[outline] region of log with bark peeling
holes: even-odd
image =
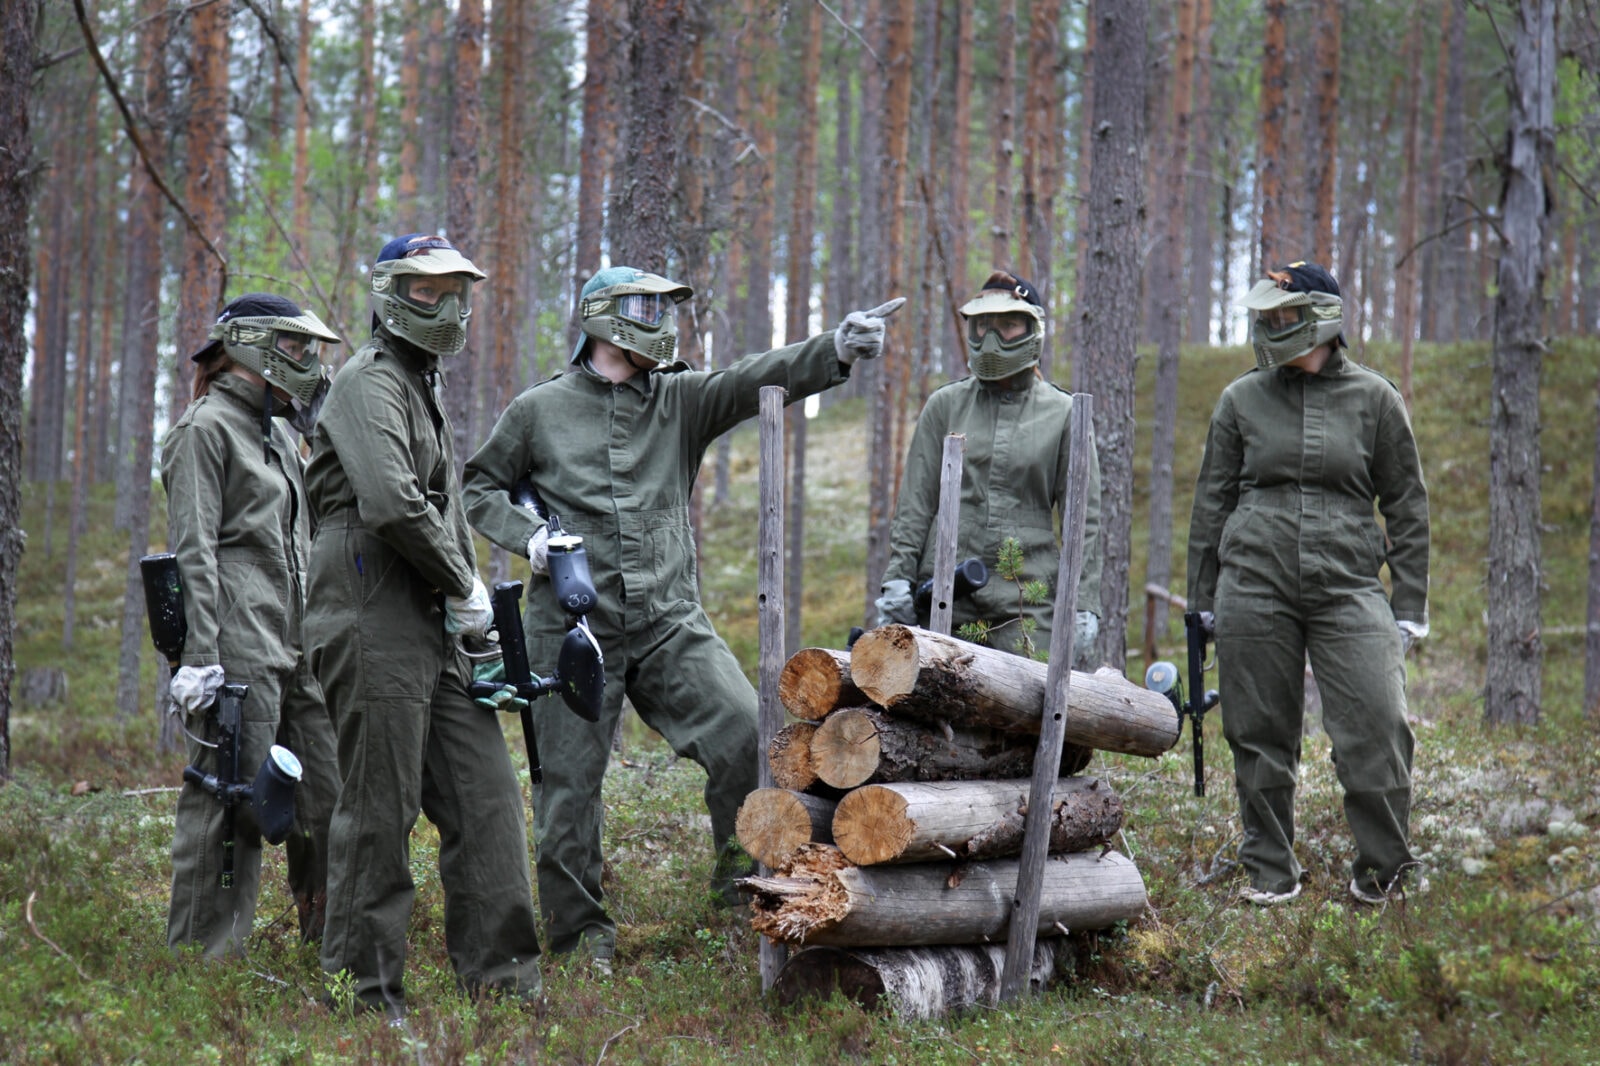
[[[849,669],[850,652],[815,647],[802,649],[790,657],[781,671],[778,682],[778,696],[785,709],[797,719],[817,722],[838,708],[863,704],[866,699],[852,682]]]
[[[871,782],[1000,779],[1030,774],[1037,744],[1036,737],[984,728],[943,729],[890,715],[875,707],[840,708],[821,722],[809,743],[809,764],[818,779],[836,788],[849,789]],[[1091,750],[1071,745],[1063,752],[1062,776],[1083,770],[1092,756]]]
[[[860,948],[810,947],[790,955],[773,986],[780,1003],[786,1006],[808,996],[829,997],[835,988],[867,1010],[876,1010],[884,1001],[896,1015],[908,1021],[935,1018],[980,1006],[997,1006],[1004,955],[1004,945],[952,945],[908,948]],[[1037,940],[1030,975],[1030,986],[1036,993],[1051,985],[1058,975],[1071,973],[1076,954],[1070,941],[1058,936]]]
[[[869,699],[897,716],[964,727],[986,726],[1006,731],[1038,733],[1044,704],[1047,664],[912,627],[891,624],[864,633],[851,650],[851,671],[854,682]],[[1106,751],[1154,757],[1171,748],[1178,738],[1180,721],[1167,698],[1130,682],[1115,670],[1103,669],[1093,674],[1072,671],[1065,735],[1067,743]]]
[[[752,898],[752,928],[771,939],[795,945],[826,945],[862,947],[987,943],[1004,944],[1014,903],[1019,862],[1013,859],[868,867],[853,866],[836,847],[808,843],[771,876],[745,878],[738,883]],[[1045,864],[1037,932],[1102,928],[1142,915],[1147,899],[1142,878],[1133,861],[1117,852],[1072,853],[1053,857]]]
[[[832,838],[847,859],[859,866],[958,859],[967,861],[1016,855],[1021,852],[1029,779],[1001,781],[911,782],[868,785],[848,793],[839,803],[832,822]],[[1122,827],[1123,803],[1110,786],[1094,776],[1059,779],[1053,792],[1049,852],[1079,852],[1101,847]]]
[[[811,842],[832,843],[831,826],[836,807],[836,802],[821,797],[779,788],[756,789],[747,796],[736,817],[736,835],[740,844],[749,855],[768,867],[778,867],[789,861],[800,846]]]

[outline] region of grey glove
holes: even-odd
[[[849,313],[836,329],[834,336],[835,349],[838,361],[846,366],[852,366],[858,358],[875,358],[880,354],[885,334],[885,319],[899,309],[905,302],[905,298],[901,297],[886,302],[868,311],[857,311]]]
[[[903,579],[891,579],[883,583],[880,597],[874,602],[878,612],[877,624],[880,626],[892,624],[916,625],[916,616],[910,582]]]
[[[1427,622],[1420,623],[1404,620],[1397,620],[1396,624],[1399,631],[1402,643],[1402,655],[1406,655],[1415,644],[1428,636],[1430,628]]]
[[[169,713],[184,716],[201,711],[212,703],[218,690],[224,682],[224,671],[222,666],[214,664],[203,666],[181,666],[173,676],[169,685]]]
[[[541,526],[530,539],[527,546],[527,553],[530,560],[532,575],[539,576],[548,574],[548,545],[549,537],[548,526]]]
[[[444,625],[447,633],[486,642],[488,630],[492,627],[493,616],[492,608],[487,591],[480,578],[474,574],[472,588],[467,598],[446,596],[445,603],[446,621]]]
[[[1075,656],[1083,655],[1090,649],[1094,647],[1099,631],[1099,620],[1097,615],[1089,611],[1077,611],[1075,615],[1074,644],[1074,650]]]

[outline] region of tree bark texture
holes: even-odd
[[[1214,272],[1211,214],[1218,186],[1214,173],[1214,160],[1225,147],[1214,144],[1212,130],[1217,127],[1212,114],[1212,0],[1197,0],[1195,17],[1194,82],[1192,114],[1193,136],[1193,158],[1186,187],[1188,237],[1186,241],[1188,269],[1187,279],[1188,291],[1184,331],[1185,340],[1192,345],[1208,344]]]
[[[1145,210],[1142,171],[1147,0],[1095,0],[1091,15],[1095,22],[1094,94],[1085,260],[1079,303],[1079,352],[1074,361],[1074,390],[1095,395],[1095,432],[1102,477],[1100,540],[1102,547],[1102,621],[1095,661],[1125,662],[1133,494],[1134,422],[1134,380]]]
[[[850,679],[850,652],[817,647],[801,649],[789,657],[779,678],[778,693],[785,710],[796,718],[808,721],[818,721],[840,707],[861,705],[866,699]]]
[[[752,896],[752,928],[768,938],[793,945],[826,945],[860,947],[998,943],[1005,941],[1019,865],[1012,859],[959,863],[930,863],[868,867],[855,867],[833,846],[810,844],[798,848],[794,859],[772,876],[745,878],[739,885]],[[1037,932],[1098,929],[1142,915],[1147,901],[1143,880],[1133,861],[1117,852],[1088,852],[1055,856],[1045,865]]]
[[[1496,277],[1495,332],[1490,404],[1490,498],[1488,578],[1488,642],[1485,717],[1490,724],[1535,722],[1541,713],[1541,531],[1539,396],[1543,352],[1545,247],[1550,211],[1547,189],[1554,161],[1555,0],[1521,0],[1510,45],[1509,127],[1502,165],[1502,240]]]
[[[617,204],[618,222],[612,260],[656,273],[667,270],[667,255],[672,245],[671,209],[677,172],[677,117],[688,52],[680,46],[686,20],[684,0],[629,0],[629,22],[634,32],[628,47],[628,99],[623,176]]]
[[[477,253],[476,199],[479,177],[479,128],[482,103],[480,86],[484,28],[482,0],[459,0],[453,30],[454,59],[453,82],[453,108],[447,166],[447,223],[449,240],[469,258]],[[475,403],[476,333],[469,318],[467,346],[450,364],[450,387],[445,389],[442,398],[452,425],[455,455],[461,465],[473,454],[478,443]]]
[[[1316,121],[1316,148],[1312,157],[1313,170],[1311,176],[1314,189],[1311,256],[1313,260],[1332,270],[1334,212],[1337,170],[1342,16],[1339,2],[1317,5],[1316,30],[1317,78],[1315,83]]]
[[[1022,850],[1029,779],[903,782],[865,785],[843,796],[831,821],[833,839],[847,860],[859,866],[958,859],[968,861],[1015,856]],[[1052,792],[1049,853],[1088,851],[1103,846],[1123,825],[1123,803],[1108,784],[1095,777],[1065,777],[1058,780]]]
[[[226,227],[229,80],[228,73],[230,8],[220,3],[197,8],[192,16],[188,113],[186,131],[184,200],[192,218],[215,249],[223,249]],[[184,230],[176,346],[185,356],[202,346],[221,306],[226,268],[195,232]],[[191,399],[189,367],[181,356],[174,372],[170,411],[174,421]]]
[[[575,255],[572,283],[575,312],[583,285],[600,268],[606,187],[616,142],[616,110],[613,99],[615,88],[614,56],[618,46],[613,0],[588,0],[585,19],[585,78],[582,91],[582,131],[580,141]],[[582,330],[574,313],[567,329],[567,347],[575,346]]]
[[[991,113],[988,127],[994,152],[993,193],[990,223],[991,245],[990,257],[994,268],[1007,269],[1013,263],[1011,238],[1014,215],[1012,180],[1012,157],[1014,153],[1015,123],[1015,73],[1017,0],[999,0],[995,18],[995,36],[991,54],[996,64],[996,75],[991,87],[990,100]]]
[[[10,737],[17,581],[24,540],[21,517],[23,368],[27,357],[26,322],[28,313],[31,261],[29,226],[30,205],[37,176],[32,150],[31,97],[35,74],[35,10],[31,4],[7,4],[0,8],[0,782],[11,778]]]
[[[1282,165],[1285,143],[1287,73],[1287,0],[1265,0],[1265,21],[1261,70],[1259,155],[1258,170],[1260,236],[1258,243],[1262,265],[1275,269],[1283,255],[1279,246],[1284,239],[1285,188]]]
[[[764,866],[774,868],[789,861],[801,845],[811,843],[832,844],[832,827],[837,802],[832,799],[779,787],[758,788],[748,795],[738,811],[735,829],[737,839],[746,852]]]
[[[876,1012],[885,1004],[902,1020],[927,1020],[976,1008],[997,1006],[1004,951],[998,945],[950,945],[916,948],[853,948],[811,947],[792,955],[779,975],[774,990],[780,1003],[788,1007],[807,997],[830,997],[836,989],[866,1010]],[[1030,976],[1031,991],[1043,991],[1057,978],[1071,975],[1075,953],[1067,939],[1055,936],[1037,941]]]
[[[908,626],[890,625],[864,633],[852,650],[852,675],[864,694],[894,715],[962,727],[983,726],[1007,731],[1037,733],[1045,700],[1048,665]],[[1130,682],[1112,669],[1092,673],[1072,672],[1065,742],[1095,749],[1153,757],[1170,749],[1177,739],[1179,721],[1167,699]]]
[[[812,722],[788,723],[779,729],[767,746],[767,761],[774,785],[779,788],[800,791],[812,788],[818,780],[811,753],[811,743],[818,726]]]

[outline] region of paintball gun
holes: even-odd
[[[1206,645],[1215,639],[1215,620],[1212,612],[1190,612],[1184,615],[1187,647],[1188,683],[1188,699],[1176,665],[1165,660],[1152,663],[1146,672],[1145,685],[1149,689],[1167,696],[1178,712],[1181,727],[1184,717],[1190,720],[1194,765],[1194,792],[1197,797],[1205,796],[1204,778],[1203,719],[1206,712],[1218,703],[1218,691],[1204,689],[1204,678]]]
[[[978,590],[986,586],[989,576],[987,568],[980,557],[969,557],[955,567],[952,595],[953,600],[958,601],[969,597]],[[914,607],[918,625],[925,628],[930,624],[933,593],[933,579],[929,578],[918,585],[914,595]],[[852,627],[849,633],[846,646],[851,649],[865,630],[861,627]]]
[[[224,804],[223,859],[218,883],[224,888],[234,887],[234,851],[237,806],[249,802],[261,835],[271,845],[283,843],[292,828],[295,812],[295,787],[303,775],[300,760],[287,748],[274,744],[250,783],[241,782],[239,766],[243,704],[248,695],[248,686],[224,683],[206,717],[216,725],[217,740],[213,742],[188,734],[197,744],[215,751],[216,772],[207,774],[196,765],[186,766],[182,776]],[[175,554],[161,553],[141,557],[140,566],[153,645],[165,657],[173,674],[180,668],[187,632],[181,580]]]
[[[564,533],[557,515],[547,514],[535,488],[526,479],[518,481],[509,493],[513,504],[529,509],[547,521],[549,532],[547,560],[551,587],[568,618],[569,629],[558,652],[556,671],[547,678],[534,674],[529,663],[520,609],[523,587],[520,581],[497,583],[491,596],[494,625],[505,670],[505,684],[511,684],[525,705],[520,711],[532,782],[542,782],[542,771],[532,724],[531,700],[558,692],[569,709],[588,722],[598,721],[603,704],[604,686],[603,656],[585,618],[598,602],[581,537]],[[490,696],[503,685],[499,682],[473,682],[469,689],[474,697]]]

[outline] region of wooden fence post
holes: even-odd
[[[763,386],[759,394],[759,480],[760,510],[758,528],[759,712],[758,717],[758,788],[773,788],[773,778],[766,752],[783,723],[784,711],[778,695],[778,681],[785,661],[784,557],[785,465],[783,414],[786,391],[782,386]],[[787,948],[762,936],[759,943],[759,963],[763,993],[771,989],[787,957]],[[760,874],[769,873],[763,865]]]
[[[960,495],[964,458],[965,435],[951,433],[945,438],[942,457],[939,505],[937,517],[931,610],[929,627],[932,631],[948,636],[951,630],[953,607],[953,586],[959,530]]]
[[[1070,456],[1067,470],[1062,519],[1062,548],[1053,613],[1052,637],[1039,744],[1036,752],[1024,828],[1024,838],[999,995],[1001,1002],[1013,999],[1026,990],[1037,934],[1042,880],[1047,859],[1052,796],[1059,774],[1070,685],[1077,587],[1083,564],[1083,537],[1089,480],[1088,459],[1092,442],[1092,395],[1075,395],[1070,424]]]

